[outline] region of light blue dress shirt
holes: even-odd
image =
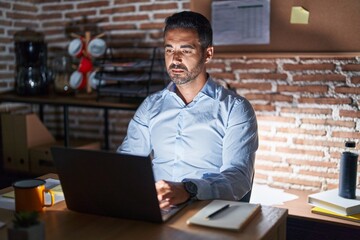
[[[209,77],[207,82],[191,103],[186,105],[183,101],[175,92],[176,85],[171,83],[163,90],[147,97],[140,106],[129,124],[127,135],[117,151],[121,153],[146,156],[153,153],[153,168],[155,180],[164,180],[180,182],[189,180],[197,185],[198,191],[197,198],[202,200],[209,199],[218,199],[239,200],[250,190],[254,169],[255,153],[258,147],[257,121],[253,108],[246,99],[229,90],[224,88],[216,83]]]

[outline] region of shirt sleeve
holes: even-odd
[[[150,154],[151,150],[150,136],[148,120],[149,119],[148,112],[147,106],[148,108],[148,99],[145,99],[143,103],[139,107],[130,121],[128,127],[126,136],[122,144],[118,147],[117,152],[126,154],[143,156],[147,156]]]
[[[245,98],[236,102],[235,103],[230,113],[225,135],[223,141],[222,161],[223,163],[219,173],[214,173],[204,174],[201,179],[184,179],[184,181],[191,181],[197,185],[198,189],[198,193],[196,197],[201,200],[212,199],[240,200],[251,190],[254,170],[255,153],[258,147],[258,143],[257,122],[255,113],[251,105]]]

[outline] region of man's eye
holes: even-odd
[[[165,52],[169,54],[173,52],[173,50],[171,49],[165,49]]]
[[[191,52],[191,50],[184,49],[182,52],[185,54],[190,54]]]

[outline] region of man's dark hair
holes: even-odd
[[[198,34],[201,46],[204,49],[213,45],[212,34],[213,36],[211,25],[207,18],[200,14],[200,13],[188,11],[184,11],[182,12],[176,13],[166,18],[165,22],[164,37],[168,30],[180,28],[191,29],[195,30]]]

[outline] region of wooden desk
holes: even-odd
[[[307,203],[307,197],[311,192],[296,190],[286,190],[285,192],[298,196],[298,199],[286,202],[282,205],[276,207],[286,208],[289,212],[287,223],[287,238],[296,240],[319,239],[333,240],[340,239],[360,239],[360,223],[340,219],[311,213],[312,206]]]
[[[98,240],[105,239],[128,239],[132,240],[141,239],[162,239],[166,240],[171,239],[187,240],[196,239],[217,239],[242,239],[246,240],[265,239],[286,239],[286,227],[287,209],[263,206],[261,211],[243,230],[239,232],[195,226],[189,226],[185,223],[187,219],[208,203],[208,201],[199,201],[186,207],[166,223],[160,224],[114,218],[83,214],[67,210],[65,202],[61,202],[52,207],[48,208],[45,212],[41,214],[41,219],[46,223],[46,240],[85,240],[94,239]],[[0,221],[10,223],[14,212],[8,210],[0,209]],[[0,230],[0,239],[6,239],[6,227]],[[10,191],[12,187],[0,190],[0,194]],[[52,177],[56,179],[56,175],[47,175],[42,178]]]
[[[80,94],[72,96],[64,96],[60,95],[52,94],[41,96],[20,96],[14,93],[0,93],[0,102],[3,103],[7,102],[16,103],[35,104],[39,106],[39,111],[40,119],[43,120],[43,106],[48,105],[59,106],[63,108],[63,115],[64,137],[64,145],[67,146],[69,145],[69,123],[68,119],[69,111],[68,112],[69,107],[78,107],[89,108],[102,109],[104,112],[104,142],[105,149],[109,149],[109,144],[108,113],[108,109],[128,110],[135,111],[141,103],[141,99],[130,98],[126,99],[122,99],[122,101],[118,98],[106,98],[98,99],[96,93],[88,94]]]

